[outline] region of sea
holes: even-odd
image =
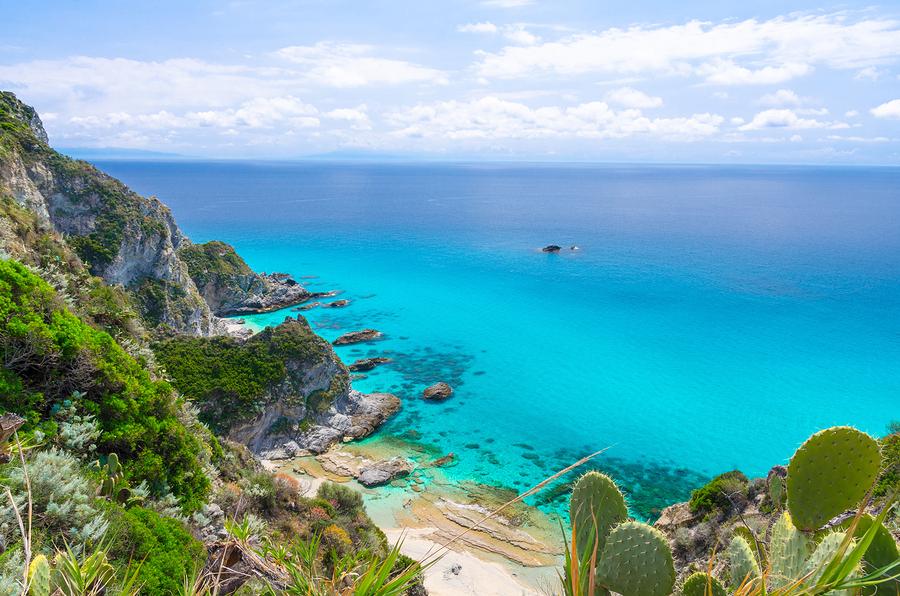
[[[155,195],[171,207],[180,226],[196,243],[216,239],[231,243],[255,271],[288,272],[312,291],[339,290],[348,307],[304,311],[312,327],[329,341],[348,331],[372,327],[385,333],[383,341],[335,348],[346,364],[363,357],[386,356],[393,361],[353,380],[357,390],[393,392],[403,400],[402,410],[371,440],[402,439],[457,458],[447,476],[523,491],[589,453],[607,448],[590,466],[606,471],[620,483],[635,516],[650,519],[716,474],[739,468],[749,476],[764,476],[773,465],[785,463],[809,434],[833,425],[852,425],[879,437],[900,414],[900,168],[500,163],[415,163],[192,161],[103,161],[96,164],[144,195]],[[421,390],[439,380],[451,384],[455,394],[444,403],[425,402]],[[256,330],[299,314],[289,309],[245,318]],[[566,496],[559,488],[530,499],[543,508],[564,510]],[[563,247],[558,253],[541,252],[550,243]]]

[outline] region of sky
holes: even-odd
[[[315,155],[548,161],[855,164],[900,165],[900,3],[716,0],[653,1],[565,0],[428,0],[114,1],[92,0],[27,2],[0,0],[0,87],[39,109],[52,143],[60,147],[135,149],[200,157],[291,159]]]

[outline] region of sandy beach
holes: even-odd
[[[401,552],[417,560],[435,561],[425,571],[425,586],[433,596],[512,596],[549,594],[558,581],[556,574],[561,562],[562,547],[557,521],[535,508],[521,504],[514,505],[497,516],[485,519],[485,515],[509,500],[509,492],[472,482],[450,483],[439,467],[428,466],[428,457],[418,457],[401,443],[394,441],[337,445],[325,454],[278,462],[266,462],[268,468],[296,477],[312,495],[325,480],[344,483],[363,494],[368,514],[385,533],[391,543],[402,541]],[[410,475],[382,487],[367,489],[354,479],[365,462],[384,460],[394,457],[406,457],[414,467]]]

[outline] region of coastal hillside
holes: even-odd
[[[877,438],[851,427],[829,427],[807,438],[785,466],[775,465],[766,478],[752,479],[734,469],[697,485],[688,502],[671,504],[658,515],[614,479],[605,450],[577,461],[533,487],[522,489],[454,479],[449,473],[465,454],[439,452],[414,431],[383,442],[363,441],[401,409],[401,399],[389,393],[355,391],[350,374],[388,364],[391,358],[364,353],[362,347],[383,335],[373,328],[344,334],[329,343],[297,312],[255,333],[246,323],[222,317],[276,311],[335,292],[312,293],[288,273],[255,273],[231,246],[219,240],[195,245],[180,231],[168,208],[156,199],[143,197],[85,162],[70,159],[51,149],[37,113],[8,92],[0,93],[0,472],[6,499],[0,502],[0,594],[36,596],[274,594],[389,596],[435,594],[538,594],[598,596],[872,594],[900,594],[900,521],[896,509],[900,476],[900,428]],[[459,400],[443,381],[423,392],[422,401],[436,408]],[[567,502],[567,514],[555,518],[529,503]],[[348,343],[363,356],[348,368],[335,351]],[[633,487],[653,479],[639,467],[628,481]],[[369,515],[393,519],[397,527],[379,527]],[[543,456],[541,443],[525,446],[531,459]]]
[[[91,589],[123,590],[132,580],[144,594],[175,594],[190,576],[203,583],[207,567],[217,569],[225,592],[261,593],[266,582],[242,573],[236,537],[253,535],[254,543],[305,545],[315,539],[312,557],[325,570],[376,562],[414,590],[418,569],[388,546],[383,534],[367,518],[358,495],[329,483],[312,492],[296,480],[266,471],[248,449],[326,449],[332,442],[368,435],[400,406],[394,395],[364,395],[350,390],[348,373],[327,342],[315,335],[301,317],[255,335],[216,314],[258,312],[303,302],[310,294],[287,274],[255,274],[231,248],[221,243],[190,244],[162,202],[140,196],[87,163],[70,159],[51,149],[37,113],[6,91],[0,100],[0,344],[3,368],[0,377],[0,437],[4,482],[11,490],[10,501],[0,508],[0,594],[18,594],[29,589],[21,569],[44,563],[59,571],[66,560],[77,567],[87,547],[105,571],[90,581]],[[20,526],[26,500],[34,518]],[[287,582],[284,567],[267,579]],[[229,561],[229,575],[221,573],[222,561]]]

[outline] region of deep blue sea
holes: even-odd
[[[524,489],[589,452],[611,446],[596,464],[620,479],[637,514],[647,517],[714,474],[738,468],[750,475],[764,475],[773,464],[783,464],[810,433],[830,425],[851,424],[879,436],[900,413],[900,169],[870,168],[432,164],[118,162],[97,164],[143,194],[155,194],[171,207],[180,225],[195,242],[219,239],[233,244],[254,269],[317,277],[302,280],[313,290],[340,289],[353,302],[345,309],[309,310],[308,320],[328,339],[358,328],[375,327],[388,335],[383,342],[337,349],[346,362],[368,355],[389,355],[394,361],[353,384],[363,391],[392,391],[403,399],[403,411],[381,432],[415,439],[460,458],[451,476]],[[424,386],[443,379],[455,387],[455,396],[443,404],[426,403],[419,397]],[[283,311],[251,318],[254,325],[275,324],[294,313]],[[550,242],[581,249],[546,255],[538,249]]]

